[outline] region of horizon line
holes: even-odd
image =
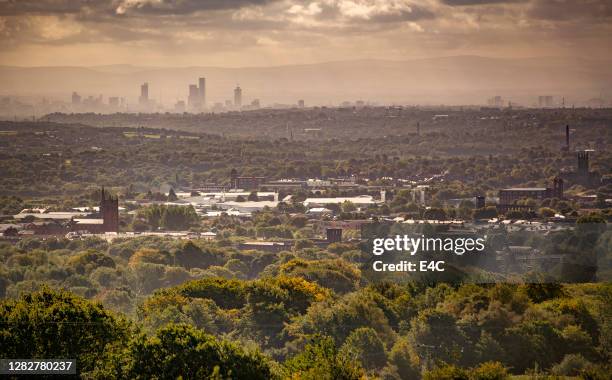
[[[198,68],[213,69],[265,69],[285,67],[312,66],[330,64],[357,62],[382,62],[397,63],[458,58],[474,58],[491,60],[510,61],[541,59],[553,59],[593,61],[611,62],[612,59],[568,56],[552,56],[548,55],[542,56],[508,57],[498,57],[470,54],[462,54],[458,55],[448,55],[425,57],[402,59],[370,58],[343,59],[322,61],[306,63],[294,63],[280,64],[265,66],[223,66],[213,65],[165,66],[157,66],[139,65],[131,63],[113,63],[97,65],[49,65],[27,66],[4,64],[0,64],[0,68],[21,68],[25,69],[48,68],[71,68],[92,69],[117,66],[124,66],[145,69],[194,69]]]

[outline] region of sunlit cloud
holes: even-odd
[[[595,55],[605,59],[612,56],[609,47],[612,30],[612,4],[607,0],[584,0],[572,1],[550,0],[325,0],[213,0],[207,1],[185,0],[40,0],[0,1],[0,64],[44,65],[46,56],[67,64],[92,64],[92,56],[86,46],[104,45],[106,62],[138,62],[141,56],[153,57],[160,65],[187,65],[195,58],[203,64],[238,66],[269,63],[300,63],[306,61],[362,58],[399,59],[455,54],[495,56],[576,55]]]

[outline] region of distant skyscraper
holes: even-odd
[[[199,108],[200,104],[200,95],[198,87],[199,86],[195,84],[191,84],[190,86],[189,84],[188,106],[192,109]]]
[[[492,107],[496,107],[500,108],[503,107],[504,103],[503,98],[500,96],[495,96],[493,97],[488,99],[488,105]]]
[[[242,91],[239,85],[234,90],[234,106],[238,108],[240,108],[242,105]]]
[[[198,82],[199,86],[198,88],[199,92],[200,103],[202,107],[206,107],[206,78],[202,77],[200,77]]]
[[[119,97],[109,97],[109,106],[114,107],[118,107],[119,105]]]
[[[305,107],[305,103],[304,100],[300,99],[299,101],[298,99],[298,108],[303,108]]]
[[[141,94],[139,99],[139,103],[142,105],[148,105],[149,101],[148,90],[148,82],[147,84],[146,82],[142,84],[140,88],[141,90]]]
[[[77,92],[73,92],[72,95],[72,104],[75,105],[79,105],[81,102],[81,97]]]

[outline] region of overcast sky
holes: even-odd
[[[459,55],[478,55],[492,57],[576,56],[612,59],[612,0],[425,0],[421,1],[343,0],[288,1],[278,0],[0,0],[0,64],[25,66],[68,65],[88,66],[121,63],[152,66],[267,66],[356,59],[405,59]]]

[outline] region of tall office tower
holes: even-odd
[[[304,100],[300,99],[299,101],[298,99],[298,106],[299,108],[303,108],[305,107],[305,103]]]
[[[139,103],[142,105],[148,105],[149,101],[148,92],[148,83],[146,82],[142,84],[140,88],[141,90],[141,94],[139,99]]]
[[[206,107],[206,78],[202,77],[200,77],[198,81],[199,87],[198,86],[199,93],[200,103],[202,107]]]
[[[194,108],[198,108],[200,104],[200,96],[198,87],[196,84],[193,84],[189,85],[188,106],[193,109]]]
[[[242,91],[239,85],[234,89],[234,106],[238,108],[240,108],[242,105]]]
[[[72,104],[75,105],[79,105],[81,102],[81,97],[77,92],[73,92],[72,95]]]

